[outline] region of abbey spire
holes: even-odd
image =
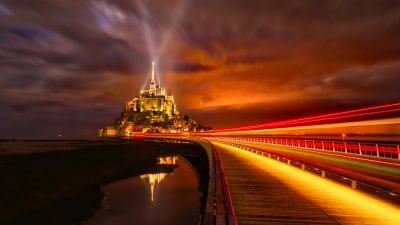
[[[152,72],[151,83],[155,83],[155,63],[156,62],[152,61]]]
[[[150,86],[149,90],[150,94],[156,94],[156,90],[157,86],[155,78],[155,63],[156,62],[152,61],[152,66],[151,77]]]

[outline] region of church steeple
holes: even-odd
[[[151,83],[155,83],[155,71],[154,73],[155,68],[154,70],[155,64],[153,60],[152,62],[152,72]]]
[[[151,75],[150,88],[149,90],[150,94],[156,94],[156,89],[157,87],[155,79],[155,63],[156,62],[152,61],[152,70]]]

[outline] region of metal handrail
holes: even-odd
[[[400,144],[389,144],[369,143],[355,142],[337,141],[316,139],[312,140],[285,138],[264,138],[260,137],[256,138],[248,137],[214,137],[222,140],[235,141],[262,144],[283,146],[300,148],[325,151],[338,152],[348,154],[368,156],[372,157],[389,159],[400,160]]]
[[[361,180],[331,171],[306,163],[290,157],[280,155],[275,153],[267,152],[264,150],[244,145],[239,144],[232,142],[228,142],[221,140],[216,140],[216,138],[209,138],[210,140],[219,142],[219,143],[235,147],[241,149],[273,159],[275,159],[278,161],[285,162],[289,165],[297,167],[300,165],[301,170],[306,170],[306,167],[312,171],[319,173],[322,178],[328,178],[332,180],[337,180],[335,181],[341,180],[341,182],[350,181],[350,187],[353,189],[358,189],[358,186],[369,189],[369,192],[376,194],[382,194],[387,199],[393,200],[397,202],[400,200],[400,193],[394,193],[393,191],[385,189],[369,183],[361,181]],[[330,177],[326,176],[330,173]]]

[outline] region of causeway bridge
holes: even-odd
[[[206,210],[204,220],[206,224],[252,225],[261,224],[400,224],[400,142],[398,137],[400,130],[400,119],[394,118],[367,120],[353,120],[361,116],[391,112],[400,110],[400,103],[395,106],[356,110],[288,121],[207,132],[175,135],[167,134],[147,135],[151,138],[161,139],[167,142],[194,142],[201,145],[208,150],[210,165],[210,180]],[[353,119],[338,123],[337,117]]]

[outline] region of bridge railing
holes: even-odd
[[[209,163],[209,183],[204,215],[201,224],[206,225],[237,225],[236,217],[235,215],[227,181],[224,168],[218,153],[213,145],[209,141],[201,139],[190,139],[182,138],[182,136],[158,135],[147,136],[147,141],[160,142],[176,144],[191,144],[195,143],[200,145],[206,151]]]
[[[380,158],[386,158],[400,160],[400,148],[399,144],[384,144],[372,143],[350,142],[342,141],[320,140],[291,139],[281,138],[267,138],[259,137],[255,138],[251,137],[214,137],[221,140],[230,141],[234,141],[251,143],[283,146],[300,148],[312,150],[318,150],[336,152],[358,155],[369,156]]]

